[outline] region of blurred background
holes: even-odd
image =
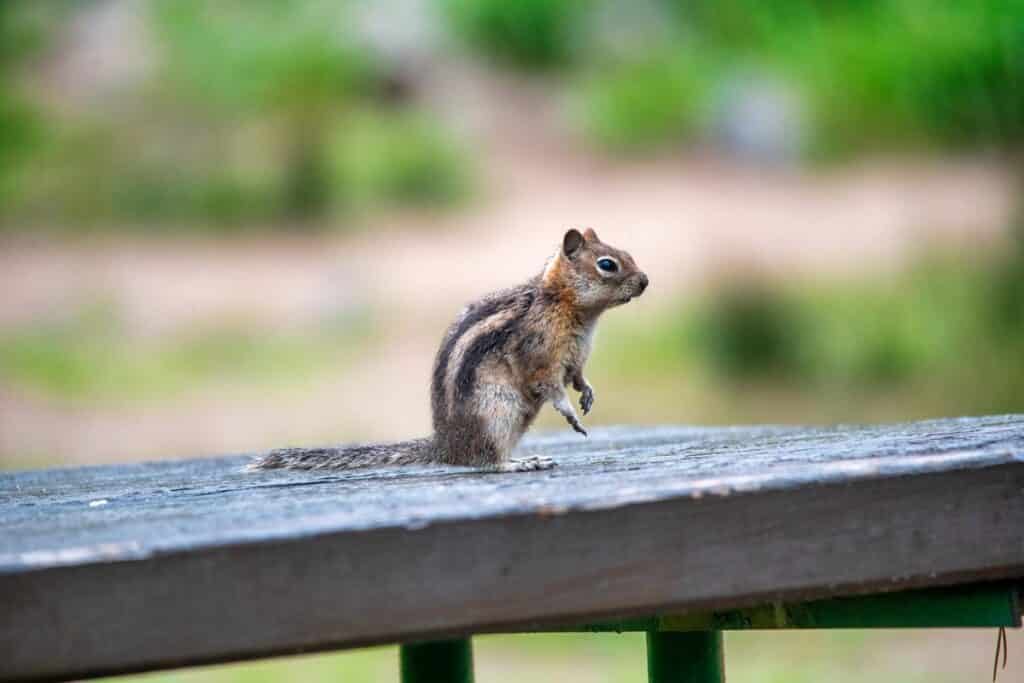
[[[1024,122],[1024,0],[639,0],[628,3],[593,0],[4,0],[0,10],[0,468],[14,469],[218,454],[285,445],[418,436],[429,432],[428,370],[443,329],[466,301],[537,273],[567,227],[593,226],[605,241],[630,250],[653,281],[648,295],[606,317],[588,371],[599,397],[588,424],[889,421],[948,415],[1024,411],[1024,216],[1020,200]],[[729,634],[730,681],[965,681],[988,676],[995,632]],[[559,635],[478,639],[478,681],[645,681],[641,637]],[[394,648],[148,676],[148,680],[397,680]],[[1024,639],[1011,632],[1010,650],[1024,652]],[[540,426],[565,428],[550,412]]]

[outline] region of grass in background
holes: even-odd
[[[312,191],[325,193],[325,212],[343,217],[352,209],[369,210],[386,205],[444,207],[459,203],[472,192],[472,168],[463,152],[436,122],[426,116],[402,112],[382,114],[355,110],[333,121],[324,143],[322,169],[304,168],[298,175],[312,173],[320,179],[290,180],[281,171],[284,151],[271,130],[259,125],[192,130],[188,141],[176,140],[179,130],[150,123],[124,128],[116,135],[102,123],[49,130],[34,157],[25,160],[12,211],[20,219],[9,227],[53,221],[47,229],[85,231],[102,229],[111,224],[149,232],[252,232],[276,227],[290,216],[287,184],[297,182]],[[140,145],[149,146],[145,156],[137,153]]]
[[[662,316],[641,328],[624,329],[612,320],[594,357],[606,382],[616,386],[643,386],[629,392],[654,397],[675,392],[669,404],[692,412],[670,415],[654,410],[642,421],[675,420],[717,421],[743,419],[795,421],[896,420],[936,415],[1018,412],[1024,404],[1024,301],[1020,294],[1023,254],[999,259],[994,263],[959,264],[947,259],[931,259],[906,273],[871,282],[776,286],[748,280],[729,284],[699,303]]]
[[[124,683],[272,683],[280,681],[300,681],[304,683],[366,683],[399,680],[397,647],[366,649],[340,654],[283,658],[254,663],[186,669],[163,673],[112,678],[106,680]]]
[[[225,160],[214,169],[211,138],[221,137],[216,147],[223,151],[235,136],[219,127],[192,130],[182,135],[189,140],[177,139],[182,130],[161,129],[159,122],[126,122],[117,133],[104,122],[55,124],[48,126],[43,145],[21,170],[21,189],[12,210],[18,224],[51,221],[65,229],[86,232],[111,222],[155,233],[186,230],[201,232],[212,228],[229,231],[257,225],[281,213],[281,201],[274,177],[259,173],[259,167],[246,171]]]
[[[330,160],[331,174],[348,203],[358,206],[389,204],[412,206],[443,206],[456,203],[470,193],[473,175],[468,157],[450,137],[433,121],[427,117],[404,111],[366,110],[349,117],[337,127],[330,145]]]
[[[100,307],[66,321],[0,334],[0,377],[7,386],[54,398],[97,405],[110,401],[167,399],[191,391],[227,383],[257,385],[294,384],[327,368],[346,365],[373,339],[372,321],[364,314],[356,314],[321,328],[294,333],[273,333],[243,325],[224,324],[202,328],[168,338],[153,340],[126,335],[114,316]]]
[[[697,415],[673,413],[664,409],[643,413],[643,405],[620,406],[614,394],[601,395],[596,420],[610,404],[617,420],[629,419],[718,421],[750,414],[734,401],[774,404],[766,416],[814,415],[820,419],[850,419],[853,406],[902,407],[889,420],[928,415],[1018,411],[1024,403],[1024,253],[1011,252],[994,262],[956,263],[947,259],[931,259],[904,273],[873,281],[776,285],[747,281],[729,283],[704,299],[642,323],[609,318],[592,365],[603,386],[616,387],[616,395],[653,398],[664,391],[691,391],[704,410]],[[159,398],[219,382],[292,383],[353,358],[375,335],[372,321],[360,312],[330,325],[284,334],[224,323],[156,340],[128,336],[113,314],[100,306],[63,321],[0,333],[0,375],[7,384],[47,396],[84,401],[107,401],[128,398]],[[675,397],[664,405],[688,407],[691,399]]]
[[[811,683],[823,680],[832,683],[860,683],[866,680],[907,683],[955,683],[983,678],[990,672],[994,630],[961,631],[924,629],[911,631],[861,631],[847,630],[788,632],[727,632],[725,645],[728,680],[737,683]],[[475,679],[481,683],[520,683],[528,680],[573,683],[641,683],[647,680],[644,634],[564,634],[488,636],[474,638]],[[284,680],[309,682],[377,683],[398,681],[398,648],[381,647],[336,654],[296,657],[110,679],[143,683],[260,683]]]

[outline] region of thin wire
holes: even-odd
[[[1005,669],[1007,664],[1007,655],[1008,647],[1005,627],[999,627],[997,634],[997,643],[993,665],[993,672],[992,681],[995,683],[999,668],[1000,651],[1002,651],[1002,669]]]
[[[1000,632],[1003,643],[1003,656],[1002,669],[1005,669],[1007,664],[1008,647],[1007,636],[1005,627],[1000,627]]]

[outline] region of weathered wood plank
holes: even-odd
[[[7,680],[76,677],[345,646],[416,639],[528,624],[663,613],[1024,576],[1024,416],[1002,416],[863,428],[600,429],[587,441],[569,434],[533,439],[526,448],[555,457],[561,465],[551,472],[499,475],[426,468],[341,474],[275,472],[241,473],[245,457],[1,475],[0,489],[0,678]]]

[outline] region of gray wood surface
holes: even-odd
[[[703,609],[1024,576],[1024,416],[998,416],[872,427],[616,428],[595,430],[588,440],[567,432],[530,439],[521,450],[553,456],[560,466],[544,473],[488,474],[453,468],[417,468],[344,473],[242,472],[247,456],[145,464],[0,474],[0,680],[78,677],[244,658],[551,623]]]

